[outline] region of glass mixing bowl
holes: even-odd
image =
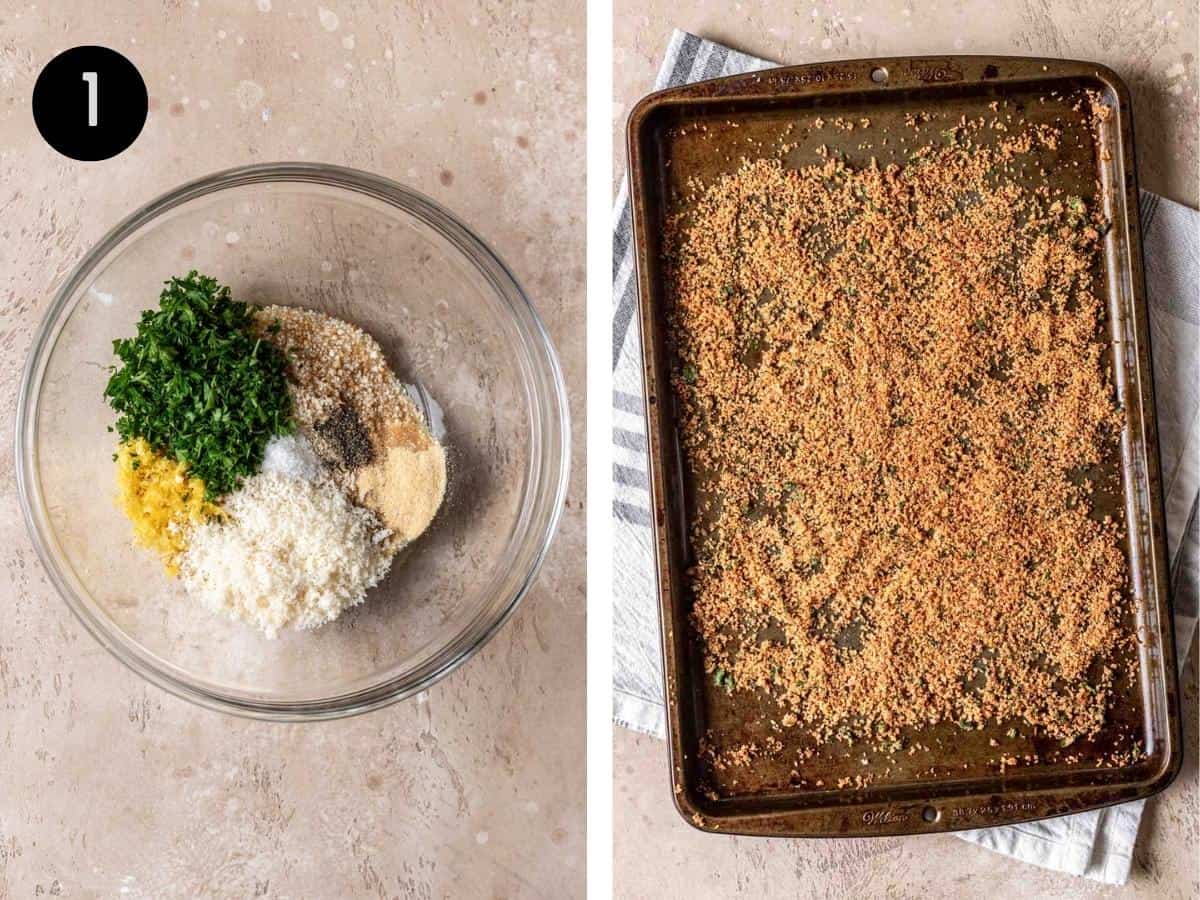
[[[373,709],[423,690],[470,658],[505,623],[536,576],[563,506],[568,476],[568,417],[563,380],[550,339],[528,299],[502,261],[468,228],[431,200],[381,177],[327,165],[286,163],[238,168],[188,183],[138,210],[109,233],[67,277],[36,335],[20,388],[16,438],[18,491],[32,540],[56,588],[89,631],[117,658],[158,686],[209,708],[268,719],[295,720],[342,716]],[[216,617],[192,602],[151,552],[132,545],[130,526],[115,504],[113,414],[103,400],[115,338],[131,336],[142,309],[155,306],[164,280],[195,268],[231,286],[235,299],[315,308],[357,324],[375,337],[444,440],[450,465],[446,500],[429,530],[398,555],[386,580],[337,621],[312,631],[285,630],[273,641],[246,625]]]

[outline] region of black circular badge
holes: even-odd
[[[79,46],[60,53],[43,68],[35,84],[32,101],[32,109],[36,125],[44,139],[58,152],[75,160],[96,161],[111,158],[130,146],[143,128],[148,113],[148,96],[145,84],[138,70],[126,57],[111,49],[99,46]]]

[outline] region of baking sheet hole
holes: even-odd
[[[870,77],[874,83],[881,84],[886,83],[889,77],[887,69],[883,67],[877,67],[871,70]]]
[[[928,823],[932,823],[937,822],[940,818],[940,811],[932,806],[927,806],[923,809],[922,816],[923,820]]]

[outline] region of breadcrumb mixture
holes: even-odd
[[[996,146],[971,146],[966,122],[900,166],[852,168],[835,158],[797,171],[770,159],[749,161],[711,185],[694,184],[691,209],[668,223],[666,239],[676,364],[672,375],[687,465],[697,484],[692,540],[694,619],[710,679],[728,691],[766,691],[778,701],[782,726],[807,728],[817,740],[860,738],[888,747],[907,729],[951,721],[969,729],[1012,718],[1064,743],[1096,734],[1104,723],[1124,635],[1126,569],[1122,525],[1096,510],[1096,482],[1113,453],[1122,420],[1106,370],[1104,311],[1091,274],[1105,221],[1084,199],[1022,186],[1005,172],[1009,161],[1054,146],[1053,129],[1011,129]]]
[[[257,315],[256,324],[262,336],[281,349],[289,359],[288,375],[297,422],[322,458],[338,460],[344,448],[327,446],[326,425],[350,414],[364,427],[370,446],[364,450],[370,461],[395,443],[393,432],[411,433],[414,440],[432,441],[414,404],[392,370],[378,343],[365,331],[343,320],[301,307],[267,306]],[[334,477],[344,489],[353,489],[354,478],[351,468],[334,465]]]
[[[447,482],[447,460],[445,450],[431,433],[403,385],[390,366],[379,344],[365,331],[345,321],[309,309],[271,305],[260,312],[255,323],[263,336],[288,356],[288,380],[301,433],[328,468],[331,479],[356,502],[377,514],[390,533],[386,546],[394,551],[414,540],[427,529],[443,503]]]

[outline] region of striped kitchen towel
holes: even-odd
[[[1168,547],[1174,590],[1177,650],[1181,665],[1196,628],[1200,571],[1200,414],[1200,368],[1197,357],[1200,335],[1200,213],[1145,192],[1139,205],[1143,234],[1157,408],[1167,514]],[[628,182],[622,181],[614,212],[613,276],[614,574],[614,722],[662,738],[666,730],[655,577],[649,507],[646,436]],[[1118,885],[1127,880],[1143,804],[1139,802],[1042,822],[960,833],[963,839],[1038,865]],[[777,65],[677,30],[670,40],[654,89],[769,68]]]

